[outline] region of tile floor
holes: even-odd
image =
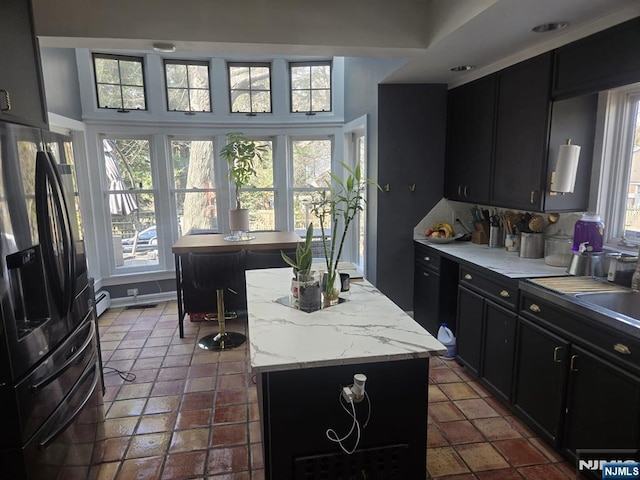
[[[247,346],[221,353],[206,351],[197,347],[197,339],[218,329],[215,322],[192,323],[185,319],[185,338],[180,340],[177,329],[177,306],[175,302],[159,303],[155,308],[107,310],[99,319],[102,353],[105,369],[106,452],[99,480],[163,479],[260,480],[264,477],[257,395],[250,371]],[[430,363],[429,420],[427,450],[429,478],[446,479],[558,479],[575,478],[573,466],[565,462],[510,414],[457,364],[434,358]],[[135,381],[127,382],[112,369],[135,373]],[[235,319],[228,324],[230,330],[244,331],[244,322]]]

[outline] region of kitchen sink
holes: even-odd
[[[595,305],[624,315],[640,321],[640,294],[633,292],[626,291],[622,292],[588,293],[576,293],[575,297],[588,304]]]

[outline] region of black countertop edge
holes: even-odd
[[[530,294],[535,295],[555,305],[596,323],[602,325],[609,327],[619,332],[627,334],[637,339],[640,339],[640,321],[619,313],[584,301],[574,295],[558,293],[525,280],[519,280],[519,289]]]

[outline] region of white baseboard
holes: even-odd
[[[174,301],[177,299],[176,292],[164,292],[160,293],[142,295],[114,298],[111,299],[111,307],[126,307],[138,305],[144,305],[154,303],[170,301]]]

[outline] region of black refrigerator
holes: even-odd
[[[93,287],[88,277],[78,210],[70,139],[47,131],[0,122],[0,402],[3,424],[0,440],[0,478],[22,480],[96,478],[104,447],[104,424],[102,371],[95,317]]]

